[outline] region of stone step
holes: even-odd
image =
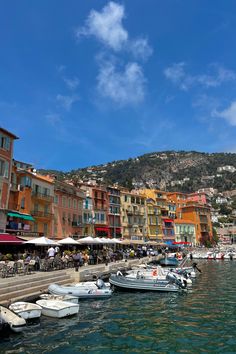
[[[35,279],[31,279],[31,282],[26,283],[22,281],[21,283],[17,283],[17,284],[13,282],[11,285],[1,288],[0,293],[0,298],[1,300],[1,295],[12,292],[19,291],[22,289],[29,289],[33,286],[41,285],[42,286],[45,284],[57,282],[61,280],[66,280],[71,278],[66,275],[67,274],[63,274],[61,275],[57,275],[57,277],[53,277],[41,278],[40,279],[36,278]]]
[[[56,279],[59,276],[68,274],[64,271],[54,271],[56,272],[51,272],[45,273],[37,272],[26,275],[19,275],[11,277],[5,278],[0,279],[0,292],[2,292],[2,288],[9,287],[13,285],[17,285],[28,284],[34,282],[38,280]]]
[[[11,291],[0,295],[0,303],[1,305],[5,305],[9,303],[10,301],[13,302],[23,300],[30,298],[39,296],[42,292],[47,292],[48,286],[53,282],[49,280],[45,281],[47,282],[39,282],[36,286],[33,282],[28,288],[23,285],[22,285],[21,289],[20,289],[16,291]],[[71,284],[71,278],[68,276],[58,280],[57,278],[56,283],[62,285],[66,285]],[[54,281],[55,283],[55,278]]]

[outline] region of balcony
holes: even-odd
[[[49,219],[47,218],[51,219],[54,214],[53,214],[49,212],[42,211],[36,210],[32,210],[31,213],[31,215],[39,218],[45,218]]]
[[[52,202],[53,200],[53,196],[48,195],[40,193],[36,191],[32,191],[32,197],[42,200],[49,201],[47,202]]]

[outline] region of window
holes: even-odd
[[[9,176],[9,163],[8,161],[0,160],[0,176],[2,176],[6,178],[10,177]]]
[[[23,209],[25,208],[25,199],[24,197],[21,199],[20,208]]]
[[[80,200],[78,202],[78,210],[82,210],[83,206],[83,202],[84,201]]]
[[[71,198],[69,198],[68,201],[68,207],[71,208],[72,204]]]
[[[32,225],[35,225],[33,226],[34,232],[38,232],[38,224],[36,222]]]
[[[27,176],[23,176],[22,178],[21,176],[20,182],[21,186],[27,187],[31,187],[32,185],[32,180],[31,178]]]
[[[57,204],[58,204],[58,196],[56,194],[54,197],[54,203]]]
[[[4,149],[9,151],[10,149],[10,138],[2,135],[0,135],[0,148]]]
[[[62,198],[62,206],[64,207],[68,206],[66,204],[67,199],[64,195]]]
[[[65,225],[66,220],[66,216],[64,211],[62,217],[63,226],[64,225]]]
[[[77,209],[77,200],[75,199],[73,199],[73,208],[76,209]]]
[[[47,236],[48,232],[48,224],[44,223],[44,235]]]

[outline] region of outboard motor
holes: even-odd
[[[166,278],[172,283],[176,284],[177,285],[181,288],[185,289],[187,286],[187,281],[185,280],[183,280],[183,283],[181,280],[177,279],[177,277],[172,273],[168,273]]]
[[[105,287],[105,284],[103,280],[102,279],[98,279],[96,282],[96,287],[97,285],[98,289],[101,289]]]

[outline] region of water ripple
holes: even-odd
[[[115,293],[113,297],[107,301],[81,301],[79,317],[58,320],[42,317],[41,326],[19,335],[12,335],[7,339],[1,340],[1,349],[5,354],[26,353],[83,353],[228,353],[236,353],[236,262],[216,262],[200,261],[199,266],[203,271],[194,282],[192,290],[185,294],[129,293]]]

